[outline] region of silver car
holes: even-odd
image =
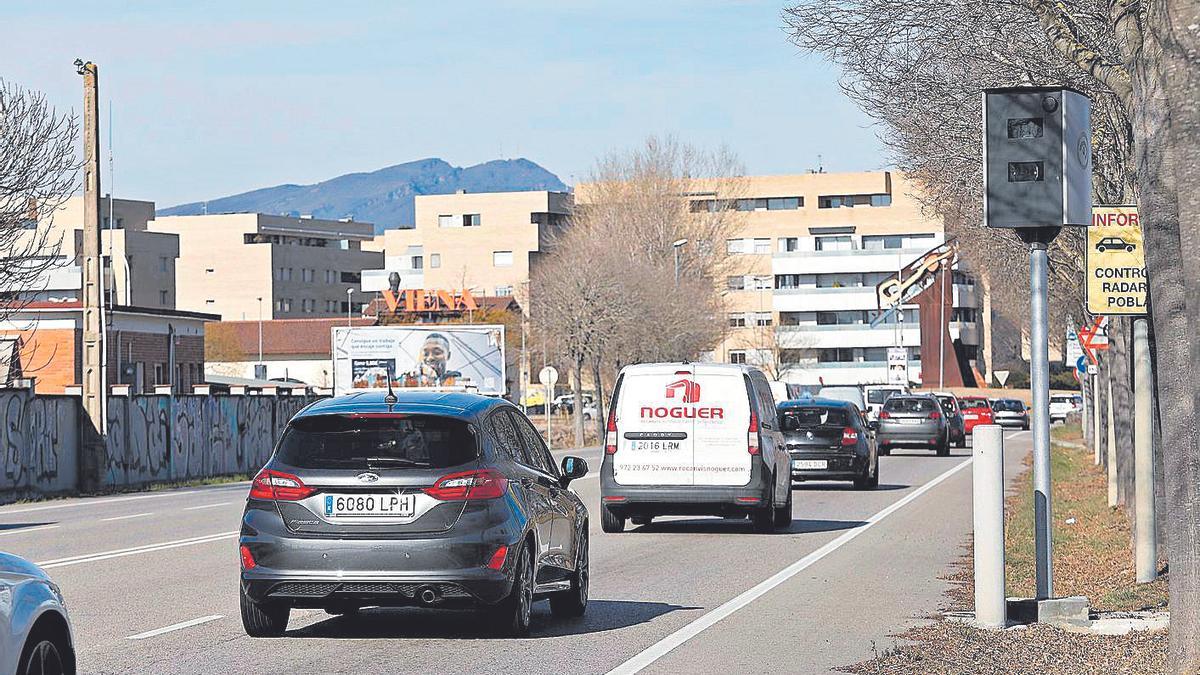
[[[43,570],[36,565],[16,555],[0,552],[0,673],[16,673],[20,675],[48,675],[71,674],[76,672],[74,642],[64,601],[58,588]]]
[[[933,448],[939,456],[949,456],[949,429],[942,407],[935,397],[928,395],[898,395],[887,399],[882,408],[877,421],[872,424],[876,429],[876,440],[879,454],[888,455],[893,447],[903,446]]]

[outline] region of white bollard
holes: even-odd
[[[972,441],[974,458],[973,484],[975,618],[977,625],[989,628],[1005,628],[1006,622],[1004,515],[1003,431],[999,425],[983,425],[974,428]]]

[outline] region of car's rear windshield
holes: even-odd
[[[417,414],[380,417],[345,415],[320,415],[300,418],[290,424],[281,441],[276,458],[289,465],[302,468],[352,469],[375,468],[446,468],[460,465],[478,458],[478,442],[467,421],[449,417]]]
[[[889,412],[912,413],[926,413],[935,411],[935,403],[932,399],[924,398],[892,397],[884,405],[884,410]]]
[[[1020,401],[1008,399],[1002,399],[995,402],[993,409],[997,411],[1012,412],[1023,412],[1025,408],[1024,404]]]
[[[867,391],[867,401],[871,404],[879,404],[884,403],[887,399],[900,393],[901,390],[897,389],[873,389]]]
[[[806,407],[787,408],[780,411],[783,431],[794,431],[802,429],[826,426],[842,428],[850,425],[849,417],[844,409],[831,407],[814,406]]]
[[[960,399],[960,407],[965,410],[968,409],[985,409],[990,408],[987,399]]]
[[[1074,397],[1066,395],[1054,395],[1050,398],[1051,402],[1064,403],[1074,403]]]

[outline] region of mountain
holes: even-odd
[[[158,210],[157,215],[196,215],[206,213],[253,212],[333,219],[347,218],[374,223],[377,231],[414,225],[414,195],[447,194],[462,190],[470,193],[531,190],[566,191],[566,187],[556,175],[528,159],[495,160],[464,168],[453,166],[439,158],[430,158],[387,167],[373,172],[348,174],[310,185],[286,184],[200,202],[189,203]]]

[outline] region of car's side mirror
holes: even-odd
[[[581,458],[572,456],[568,456],[563,458],[561,466],[564,486],[571,481],[585,476],[588,472],[588,466],[585,460]]]

